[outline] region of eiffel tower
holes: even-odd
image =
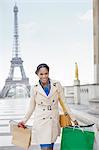
[[[27,92],[27,95],[30,96],[30,91],[29,78],[27,78],[25,73],[23,65],[23,61],[19,55],[19,48],[18,37],[19,39],[18,30],[18,14],[17,16],[18,10],[18,6],[17,8],[16,3],[13,10],[14,14],[14,50],[13,48],[14,55],[12,57],[10,69],[9,75],[5,82],[5,84],[2,90],[0,95],[1,95],[2,98],[7,97],[10,90],[13,88],[15,89],[18,86],[23,86]],[[19,68],[21,75],[22,78],[20,79],[16,79],[15,81],[14,76],[14,72],[16,67]]]

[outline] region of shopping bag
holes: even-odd
[[[72,125],[71,119],[70,118],[68,114],[66,115],[63,114],[59,115],[59,117],[60,127],[64,127]]]
[[[60,127],[64,127],[72,125],[72,120],[69,114],[68,114],[64,103],[60,96],[58,96],[59,101],[64,113],[65,114],[61,114],[60,113],[59,118]]]
[[[31,127],[27,126],[24,128],[22,128],[18,127],[17,123],[13,122],[15,123],[11,122],[10,123],[10,128],[11,126],[10,130],[11,128],[12,140],[12,144],[13,144],[17,146],[22,148],[27,149],[30,147],[31,143],[31,139],[32,131]]]
[[[62,131],[61,146],[61,150],[93,150],[93,148],[95,133],[93,131],[89,131],[79,128],[69,127],[65,127],[67,128],[63,128]]]

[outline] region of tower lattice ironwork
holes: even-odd
[[[30,91],[29,78],[27,78],[25,73],[23,65],[23,61],[19,55],[19,42],[18,44],[19,40],[18,42],[19,37],[18,32],[18,8],[16,4],[15,5],[13,10],[14,14],[14,41],[13,54],[11,62],[10,70],[9,75],[5,82],[5,84],[1,92],[1,97],[7,97],[10,90],[10,89],[15,88],[18,86],[22,86],[26,89],[28,96],[30,95]],[[14,76],[14,72],[16,67],[19,68],[21,74],[21,78],[19,79],[16,78],[15,80]]]

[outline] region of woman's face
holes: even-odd
[[[46,69],[48,68],[42,67],[44,68],[40,68],[40,70],[38,72],[38,76],[42,83],[45,84],[48,82],[49,74],[48,70]]]

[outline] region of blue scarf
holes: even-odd
[[[39,82],[46,94],[48,96],[50,92],[51,87],[50,80],[48,80],[48,84],[44,87],[43,88],[42,83],[40,79]]]

